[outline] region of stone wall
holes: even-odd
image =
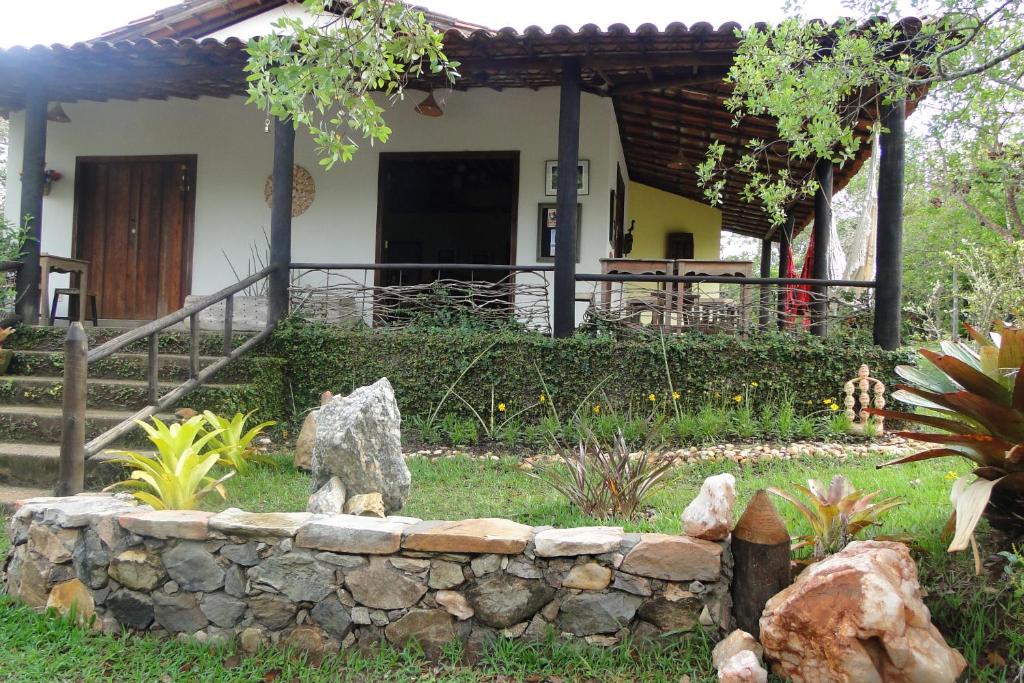
[[[684,536],[625,533],[618,527],[535,528],[499,518],[441,522],[393,516],[384,519],[292,513],[255,514],[233,509],[221,513],[153,511],[122,495],[32,499],[20,502],[10,522],[11,547],[3,580],[9,594],[31,606],[67,612],[72,606],[96,628],[112,632],[125,628],[216,641],[238,638],[246,651],[273,643],[322,652],[386,641],[398,647],[415,638],[429,652],[458,637],[471,655],[492,638],[541,638],[551,629],[565,638],[610,646],[628,635],[640,640],[662,632],[704,627],[719,634],[729,629],[731,557],[728,545]]]

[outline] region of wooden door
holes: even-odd
[[[190,289],[192,232],[194,213],[195,156],[183,157],[79,158],[76,173],[76,256],[90,262],[89,281],[91,293],[96,294],[100,318],[130,320],[152,320],[181,308]]]

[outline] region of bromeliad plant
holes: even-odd
[[[898,498],[889,498],[875,502],[878,491],[867,493],[857,489],[842,475],[836,475],[827,487],[819,480],[810,479],[806,487],[794,483],[793,488],[802,493],[809,503],[790,493],[771,487],[767,490],[792,504],[811,525],[812,533],[794,539],[793,550],[808,547],[812,548],[812,558],[816,561],[841,550],[859,535],[876,525],[883,515],[902,503]]]
[[[942,342],[942,354],[920,349],[923,361],[916,366],[899,366],[896,372],[909,383],[898,385],[894,397],[918,409],[915,413],[873,409],[867,411],[890,419],[917,424],[936,431],[926,432],[898,432],[899,436],[934,444],[934,448],[886,463],[879,467],[951,456],[966,458],[976,465],[973,472],[955,482],[950,496],[955,509],[950,521],[955,531],[948,551],[965,550],[970,544],[976,548],[973,533],[983,514],[994,527],[1015,536],[1024,534],[1024,328],[1003,327],[987,335],[966,326],[978,349],[964,343]]]
[[[221,434],[221,429],[205,430],[206,419],[199,414],[181,423],[166,424],[156,417],[151,418],[153,425],[136,420],[158,451],[153,456],[129,451],[115,451],[111,461],[132,469],[129,479],[110,485],[107,490],[118,487],[129,489],[136,498],[158,510],[170,509],[185,510],[196,509],[202,498],[214,492],[226,499],[226,494],[223,484],[236,473],[232,470],[218,480],[208,475],[222,456],[218,449],[204,450],[212,439]]]
[[[585,428],[576,448],[569,448],[555,441],[560,464],[548,467],[533,475],[546,483],[564,496],[585,515],[600,519],[611,517],[631,519],[636,517],[645,498],[664,484],[664,480],[672,468],[672,460],[657,461],[647,457],[651,449],[645,448],[638,454],[631,453],[622,432],[617,433],[611,444],[602,443],[589,428]],[[651,429],[649,433],[657,433],[658,429]]]
[[[219,416],[209,411],[204,411],[207,433],[212,434],[212,438],[208,441],[207,452],[217,452],[220,456],[220,463],[246,475],[252,463],[272,465],[278,464],[272,459],[257,452],[254,441],[265,429],[277,423],[273,421],[266,421],[258,424],[246,431],[246,424],[252,413],[236,413],[232,419]]]

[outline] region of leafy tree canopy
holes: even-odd
[[[441,34],[428,23],[422,12],[403,3],[386,0],[355,0],[340,15],[331,11],[339,6],[331,0],[302,0],[306,13],[277,20],[274,33],[254,39],[248,44],[248,100],[272,116],[292,120],[297,127],[305,127],[313,137],[322,164],[329,168],[339,161],[349,161],[359,146],[357,138],[386,142],[391,132],[384,118],[384,103],[400,98],[409,79],[431,74],[442,75],[451,82],[457,77],[458,63],[447,59],[442,48]]]
[[[778,121],[775,138],[750,140],[740,156],[727,160],[724,145],[712,142],[697,174],[711,203],[722,203],[727,175],[739,172],[749,176],[742,191],[743,200],[760,204],[774,225],[783,223],[788,204],[818,189],[813,177],[792,172],[792,160],[829,159],[838,164],[848,163],[864,140],[855,127],[865,117],[876,120],[879,107],[905,97],[916,98],[928,92],[930,147],[942,157],[935,170],[950,195],[978,219],[1010,240],[1022,239],[1020,198],[1024,169],[1021,117],[1024,88],[1024,0],[913,0],[898,4],[896,0],[849,0],[846,4],[851,16],[830,26],[801,17],[799,3],[790,6],[791,17],[775,27],[743,30],[736,60],[727,78],[735,90],[724,104],[737,121],[747,116],[770,116]],[[921,22],[898,22],[903,15],[925,17]],[[983,194],[1000,205],[983,208]]]

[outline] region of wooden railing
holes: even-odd
[[[129,331],[89,351],[85,330],[79,322],[72,323],[65,342],[62,433],[57,495],[72,495],[81,491],[84,486],[84,471],[86,461],[135,427],[135,420],[144,420],[179,401],[201,386],[220,370],[265,340],[275,328],[277,321],[270,317],[265,328],[235,349],[232,342],[233,299],[236,294],[269,276],[276,270],[276,266],[268,266],[257,273],[164,317]],[[148,405],[115,426],[86,443],[85,436],[89,365],[107,357],[142,339],[148,339],[147,391]],[[161,396],[159,382],[159,337],[162,332],[187,319],[190,323],[189,379]],[[223,301],[224,305],[223,347],[221,357],[204,368],[199,367],[201,334],[199,317],[201,312]]]

